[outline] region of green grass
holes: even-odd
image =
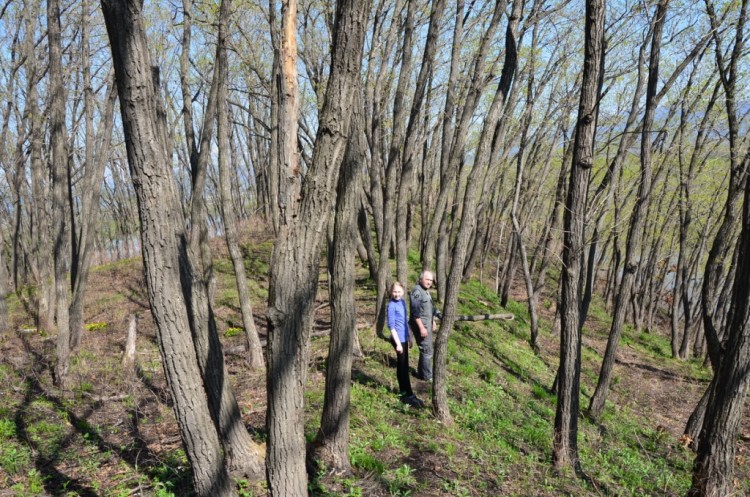
[[[582,466],[590,481],[569,474],[557,475],[552,470],[552,436],[557,396],[550,390],[558,363],[549,321],[540,322],[542,340],[547,342],[547,355],[535,355],[529,345],[529,315],[526,303],[510,301],[504,311],[514,313],[514,322],[457,322],[448,344],[448,401],[454,425],[442,426],[427,409],[416,410],[398,402],[395,372],[390,365],[392,348],[369,328],[360,328],[359,337],[366,357],[356,362],[352,379],[349,456],[354,473],[335,477],[324,470],[309,483],[311,496],[366,496],[373,485],[386,495],[517,496],[684,495],[688,488],[693,455],[676,442],[654,420],[611,399],[597,424],[582,415],[579,421],[579,450]],[[157,388],[144,395],[130,394],[119,368],[119,349],[110,355],[83,349],[71,358],[72,386],[65,396],[40,391],[35,372],[17,370],[6,363],[0,364],[0,384],[15,386],[0,398],[0,488],[11,488],[15,495],[41,495],[50,474],[38,472],[44,463],[76,468],[76,475],[95,495],[125,496],[140,488],[145,495],[167,497],[183,495],[191,480],[185,453],[180,448],[166,448],[157,455],[150,454],[130,436],[129,420],[138,417],[138,427],[145,434],[161,423],[172,422],[170,407],[159,398]],[[643,333],[626,326],[621,345],[638,356],[638,361],[690,378],[706,379],[710,376],[698,361],[673,361],[668,339],[657,333]],[[323,402],[323,383],[328,340],[317,337],[311,344],[311,364],[305,396],[305,437],[311,442],[318,430]],[[458,314],[503,312],[495,292],[472,279],[460,289]],[[266,274],[272,245],[243,246],[253,299],[265,299]],[[224,314],[236,315],[238,299],[230,260],[218,259],[215,265],[218,282],[215,302]],[[139,381],[158,386],[163,379],[161,361],[152,335],[139,345]],[[584,346],[581,407],[587,406],[602,358],[590,345]],[[605,340],[610,321],[600,297],[593,300],[584,337]],[[122,325],[114,319],[94,317],[87,339],[100,339],[121,332]],[[372,306],[375,286],[360,267],[355,296]],[[241,497],[266,495],[263,486],[239,479],[236,486]],[[102,405],[92,402],[92,395],[128,394],[125,399]],[[105,409],[121,409],[118,425],[103,424],[101,415]],[[134,259],[108,265],[109,271],[129,272],[140,263]],[[243,332],[234,316],[222,338],[229,339]],[[419,254],[409,251],[410,275],[416,280]],[[103,293],[92,300],[98,306],[111,305],[114,293]],[[35,339],[54,355],[51,339],[35,335]],[[413,382],[423,388],[419,395],[430,404],[431,387]],[[624,387],[619,382],[627,373],[616,368],[613,388]],[[107,446],[109,434],[120,434],[125,441]],[[555,303],[549,298],[539,303],[548,311]],[[255,439],[266,440],[261,428]],[[66,495],[63,481],[57,494]],[[107,470],[106,483],[99,475]],[[124,459],[130,453],[136,463]],[[416,351],[410,359],[416,364]]]
[[[419,460],[433,460],[450,467],[454,477],[442,481],[440,490],[451,495],[516,495],[520,496],[595,495],[607,494],[628,496],[684,494],[689,487],[693,454],[675,444],[667,434],[656,429],[652,420],[640,418],[635,412],[609,404],[599,425],[583,417],[579,424],[579,449],[583,469],[591,478],[590,483],[573,475],[557,476],[551,470],[552,435],[557,397],[548,389],[554,381],[556,357],[539,357],[529,347],[528,309],[524,303],[510,302],[506,309],[516,316],[516,322],[483,322],[457,323],[448,345],[449,404],[455,424],[447,429],[438,424],[427,411],[412,411],[399,404],[391,390],[395,384],[395,373],[379,360],[365,360],[364,372],[375,382],[353,381],[350,458],[358,474],[375,474],[390,495],[408,495],[419,491],[426,474],[425,468],[413,464],[409,454],[419,454]],[[476,314],[500,307],[495,293],[472,281],[463,286],[459,299],[459,313]],[[654,334],[634,336],[631,329],[623,342],[648,357],[664,359],[669,350],[668,341]],[[586,385],[581,398],[581,406],[586,406],[602,359],[593,349],[584,348],[583,362],[595,365],[597,370],[584,371]],[[591,308],[600,330],[610,322],[598,301]],[[325,485],[319,483],[317,495],[325,495]],[[388,355],[387,345],[381,350]]]

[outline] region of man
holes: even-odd
[[[435,317],[442,318],[440,312],[435,309],[432,298],[428,290],[432,287],[434,280],[433,272],[425,270],[420,275],[418,282],[410,292],[410,327],[415,337],[419,350],[417,378],[426,381],[432,381],[433,331],[436,325]]]

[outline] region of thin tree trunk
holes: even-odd
[[[622,279],[615,303],[615,309],[608,341],[596,389],[590,403],[589,414],[595,419],[599,418],[604,408],[624,322],[626,308],[641,257],[636,252],[643,235],[643,218],[650,201],[652,178],[651,150],[652,144],[651,134],[657,103],[655,99],[658,77],[661,37],[666,18],[667,0],[663,0],[657,5],[655,15],[656,20],[651,43],[651,49],[646,96],[646,106],[641,139],[641,172],[638,196],[631,217],[626,246],[625,262]]]
[[[69,285],[67,275],[69,262],[68,241],[68,227],[67,176],[68,159],[66,147],[65,97],[62,69],[62,49],[60,19],[60,8],[58,0],[49,0],[47,7],[48,36],[49,44],[50,128],[50,146],[53,184],[54,240],[54,253],[57,344],[57,362],[55,368],[55,383],[62,388],[66,387],[70,356],[69,299]]]
[[[109,157],[112,133],[114,125],[114,106],[117,94],[113,81],[107,93],[107,101],[102,121],[102,127],[99,134],[95,137],[93,131],[93,91],[87,69],[85,86],[86,126],[86,171],[81,209],[81,228],[77,252],[73,256],[78,268],[73,277],[73,290],[70,311],[71,349],[76,350],[79,345],[84,320],[83,309],[85,293],[87,288],[89,270],[92,262],[92,254],[98,219],[101,187],[106,162]],[[84,9],[88,9],[87,2],[83,1]],[[84,62],[84,69],[89,66]],[[96,142],[98,149],[94,152]]]
[[[383,332],[385,321],[385,311],[387,299],[387,285],[391,275],[389,256],[392,240],[397,237],[397,217],[406,215],[405,211],[401,212],[397,210],[402,164],[402,148],[406,131],[406,94],[407,86],[410,82],[412,67],[412,48],[414,32],[414,27],[417,4],[416,0],[407,0],[407,10],[404,22],[403,35],[403,42],[401,50],[401,61],[397,86],[395,91],[392,120],[393,128],[385,171],[385,188],[383,192],[383,229],[379,246],[380,256],[378,264],[376,315],[376,333],[380,336],[386,336]],[[409,198],[405,196],[404,201]]]
[[[428,82],[432,74],[434,61],[438,46],[438,36],[446,0],[435,0],[432,4],[429,26],[420,70],[417,80],[409,118],[402,144],[394,144],[400,148],[400,161],[402,165],[401,179],[397,199],[396,234],[397,276],[399,281],[406,282],[408,273],[407,260],[409,245],[408,241],[410,230],[406,214],[409,207],[417,148],[416,139],[419,117]]]
[[[448,340],[457,317],[458,292],[462,277],[465,259],[467,254],[470,234],[475,228],[479,188],[484,182],[491,160],[491,147],[496,128],[501,125],[501,120],[508,114],[503,114],[517,66],[517,34],[523,6],[523,0],[515,0],[506,31],[505,58],[501,79],[484,123],[481,134],[474,165],[467,178],[466,190],[463,196],[463,212],[457,232],[455,245],[453,250],[450,274],[446,286],[445,301],[441,330],[436,339],[434,357],[433,409],[438,419],[446,426],[453,423],[448,404],[447,391],[447,350]],[[495,13],[504,11],[506,3],[501,0],[495,4]]]
[[[230,168],[229,160],[231,153],[229,116],[228,107],[228,69],[226,40],[229,22],[228,15],[231,8],[231,0],[222,0],[219,25],[217,48],[216,67],[218,83],[217,106],[218,117],[217,135],[219,143],[218,159],[219,163],[220,204],[226,244],[233,264],[246,340],[248,365],[255,369],[262,369],[265,365],[261,343],[254,320],[249,291],[242,254],[238,242],[235,211],[231,201]]]
[[[594,159],[594,143],[603,66],[605,0],[586,0],[586,11],[583,77],[570,178],[564,218],[564,238],[562,284],[560,308],[561,322],[560,366],[558,372],[558,395],[553,438],[553,463],[556,469],[571,468],[580,469],[577,444],[581,361],[581,290],[583,267],[584,235],[584,221],[588,183]]]
[[[0,338],[4,337],[9,328],[7,305],[7,300],[8,290],[10,286],[9,275],[6,266],[4,252],[3,248],[4,244],[2,233],[0,230]]]

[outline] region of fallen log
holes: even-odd
[[[499,314],[490,314],[468,315],[462,315],[457,317],[455,321],[473,321],[496,320],[503,320],[510,321],[515,319],[514,315],[510,313],[501,313]]]

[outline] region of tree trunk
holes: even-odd
[[[217,105],[218,123],[217,135],[219,143],[219,181],[220,205],[226,243],[233,265],[246,340],[248,365],[255,369],[261,369],[265,366],[263,351],[253,317],[249,291],[242,254],[238,243],[236,225],[236,215],[231,201],[230,168],[229,162],[231,153],[229,116],[228,107],[228,69],[226,40],[229,22],[228,15],[230,10],[231,0],[222,0],[220,15],[217,48],[216,67],[218,83]]]
[[[356,213],[360,199],[359,180],[361,166],[366,160],[366,147],[359,98],[354,99],[349,139],[337,186],[333,238],[329,245],[330,290],[331,312],[331,333],[326,371],[325,394],[320,427],[315,440],[315,457],[324,463],[328,470],[340,474],[349,472],[351,468],[348,453],[351,372],[354,342],[356,337],[356,317],[354,297],[355,289],[355,270],[354,247],[357,236]]]
[[[517,34],[523,6],[523,0],[515,0],[506,31],[505,58],[501,80],[483,125],[474,165],[467,178],[466,190],[463,196],[463,210],[452,255],[450,274],[447,280],[441,329],[436,339],[434,357],[433,409],[439,421],[446,425],[453,423],[448,404],[447,391],[447,350],[448,340],[457,317],[458,292],[462,277],[471,232],[475,229],[477,205],[479,198],[478,191],[483,183],[491,162],[490,152],[495,132],[501,122],[507,99],[517,67]],[[504,11],[505,2],[499,1],[495,6],[495,14]]]
[[[304,392],[312,314],[319,273],[320,247],[332,204],[332,198],[346,144],[355,92],[360,74],[363,41],[369,5],[368,1],[338,0],[333,35],[331,69],[310,168],[307,172],[301,195],[290,197],[272,257],[268,312],[267,427],[268,434],[267,475],[270,496],[291,497],[307,495],[307,477],[305,463],[304,414]]]
[[[47,7],[49,54],[50,119],[50,150],[53,182],[54,242],[54,263],[57,341],[57,362],[55,368],[55,384],[63,388],[66,386],[70,357],[69,297],[69,285],[67,275],[69,262],[68,243],[68,204],[67,200],[68,172],[68,159],[66,147],[65,92],[62,70],[62,49],[60,19],[60,8],[58,0],[49,0]]]
[[[589,407],[589,414],[595,419],[599,418],[604,408],[624,322],[626,308],[641,257],[636,251],[643,235],[643,218],[650,201],[652,179],[651,150],[652,140],[650,136],[657,104],[655,99],[658,76],[661,36],[666,17],[666,0],[657,5],[655,15],[655,26],[652,38],[646,98],[646,106],[641,139],[641,173],[638,196],[631,218],[626,247],[625,262],[622,281],[615,302],[615,310],[609,337],[597,385]]]
[[[731,232],[735,229],[737,214],[736,205],[740,199],[747,172],[744,164],[740,157],[739,132],[736,103],[737,63],[743,52],[744,28],[747,4],[746,0],[741,3],[740,16],[736,27],[734,45],[730,53],[730,58],[728,62],[724,59],[724,49],[721,45],[719,28],[713,4],[710,0],[705,0],[706,9],[711,26],[711,33],[715,46],[716,64],[724,92],[726,113],[729,136],[730,158],[730,172],[729,187],[724,207],[724,214],[718,231],[715,237],[706,262],[701,290],[702,316],[709,356],[715,372],[721,359],[721,342],[715,316],[717,310],[714,305],[718,291],[723,262],[723,256],[731,241]]]
[[[44,133],[42,124],[44,120],[40,114],[38,96],[37,56],[34,49],[35,41],[33,33],[36,29],[35,25],[39,12],[39,2],[33,2],[30,8],[25,11],[26,15],[24,21],[26,34],[23,45],[23,54],[26,59],[26,101],[29,123],[29,150],[31,169],[32,218],[31,267],[37,286],[35,296],[36,325],[38,329],[51,330],[54,322],[54,289],[50,254],[54,251],[50,242],[50,216],[48,206],[49,189],[48,180],[49,173],[43,159],[42,153]]]
[[[5,335],[9,328],[7,305],[7,297],[10,284],[8,271],[6,266],[4,252],[3,248],[4,244],[2,233],[0,231],[0,339]]]
[[[396,235],[397,273],[398,280],[405,284],[408,276],[407,257],[409,246],[408,241],[410,230],[406,214],[409,209],[414,170],[414,163],[416,159],[417,147],[416,139],[419,116],[426,91],[428,80],[432,75],[434,60],[438,45],[438,36],[446,0],[435,0],[432,4],[429,26],[420,70],[417,80],[414,95],[403,142],[397,145],[400,149],[400,161],[403,168],[397,198]]]
[[[383,331],[385,320],[385,310],[388,297],[386,287],[391,277],[390,260],[389,254],[392,240],[398,240],[396,233],[397,229],[397,218],[407,214],[396,209],[401,186],[402,153],[406,124],[406,115],[407,111],[405,102],[407,86],[410,82],[412,67],[412,49],[416,8],[417,4],[416,0],[407,0],[407,10],[404,22],[401,58],[398,81],[394,96],[392,121],[393,128],[385,171],[385,188],[383,192],[383,229],[379,245],[380,256],[378,266],[376,317],[376,331],[378,335],[387,336]]]
[[[141,227],[141,244],[150,303],[157,326],[157,335],[166,375],[174,403],[174,409],[187,457],[193,470],[193,482],[198,496],[231,496],[236,494],[228,474],[220,439],[211,416],[194,345],[187,330],[191,329],[191,315],[183,292],[193,278],[187,254],[188,239],[183,226],[182,214],[169,167],[169,156],[163,131],[164,114],[158,97],[149,57],[140,2],[103,0],[102,8],[111,44],[127,151],[137,198]]]
[[[586,0],[586,11],[583,77],[570,178],[564,218],[564,238],[562,284],[560,312],[561,316],[561,337],[558,395],[553,438],[553,461],[555,468],[580,468],[577,443],[580,385],[581,355],[581,290],[583,266],[584,236],[584,219],[588,184],[594,159],[594,142],[598,111],[598,105],[603,68],[604,32],[605,5],[603,0]]]
[[[728,322],[727,338],[720,365],[711,384],[708,404],[698,445],[697,455],[694,463],[692,487],[687,495],[691,497],[717,497],[735,494],[736,490],[733,479],[738,432],[744,409],[750,378],[750,328],[747,323],[750,312],[750,236],[750,183],[746,182],[742,220],[742,232],[739,242],[739,264],[734,282]],[[747,3],[743,1],[742,10],[744,15]]]
[[[71,271],[73,293],[70,308],[71,349],[76,350],[79,345],[84,320],[83,309],[85,293],[87,288],[89,270],[92,262],[92,254],[99,212],[100,194],[106,161],[109,157],[112,133],[114,125],[114,107],[117,93],[113,81],[107,95],[107,101],[99,133],[95,137],[93,130],[93,99],[88,62],[83,64],[85,70],[86,144],[86,168],[81,206],[81,228],[77,252],[73,254],[74,265],[78,267],[75,272]],[[83,1],[84,9],[88,11],[87,2]],[[88,46],[84,46],[84,53],[88,52]],[[98,148],[94,154],[96,143]],[[89,23],[85,20],[84,27]]]

